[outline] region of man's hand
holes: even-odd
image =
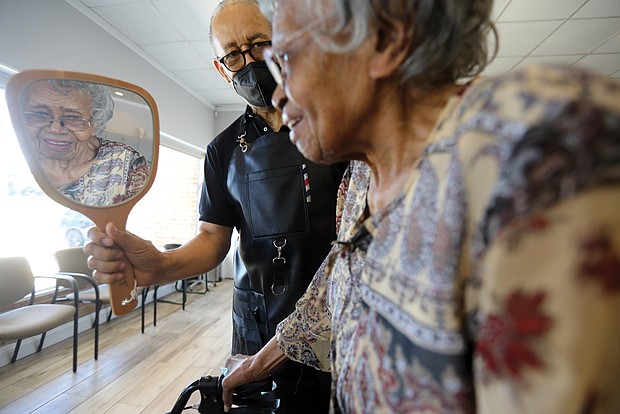
[[[126,279],[125,273],[128,263],[132,265],[138,286],[149,286],[154,285],[161,274],[161,264],[163,260],[163,254],[151,243],[127,231],[120,230],[112,223],[108,223],[105,228],[105,232],[96,227],[89,229],[88,234],[92,241],[84,246],[84,251],[89,255],[88,266],[95,270],[94,277],[99,283],[114,283]]]

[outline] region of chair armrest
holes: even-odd
[[[56,280],[57,282],[61,280],[68,282],[71,286],[74,296],[74,302],[77,310],[79,303],[79,287],[75,277],[65,274],[61,274],[57,273],[52,275],[34,275],[33,278],[35,279],[39,278],[52,279]],[[34,296],[35,292],[33,287],[30,304],[34,303]],[[57,297],[54,295],[53,303]]]
[[[99,285],[93,277],[83,273],[67,272],[57,272],[56,275],[63,276],[69,276],[73,278],[82,280],[90,284],[94,290],[98,302],[100,298]]]

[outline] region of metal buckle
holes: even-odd
[[[274,247],[277,249],[277,257],[272,258],[272,262],[275,266],[277,261],[280,261],[279,265],[284,265],[286,262],[286,258],[282,256],[282,248],[286,246],[287,241],[285,238],[280,240],[274,240],[273,243]],[[276,287],[275,283],[271,285],[271,291],[275,296],[280,295],[287,291],[286,285],[277,285],[281,286],[281,290],[278,288],[276,292]]]

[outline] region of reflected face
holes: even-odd
[[[91,114],[92,108],[90,97],[70,88],[54,88],[46,81],[36,82],[30,87],[24,109],[26,114],[28,134],[34,147],[42,158],[64,161],[73,159],[89,151],[89,141],[93,134],[92,118]]]

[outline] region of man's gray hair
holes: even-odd
[[[212,34],[213,27],[213,23],[216,16],[224,9],[231,6],[241,4],[254,5],[258,6],[258,0],[222,0],[216,7],[213,12],[211,16],[209,27],[209,39],[212,51],[215,57],[217,56]]]

